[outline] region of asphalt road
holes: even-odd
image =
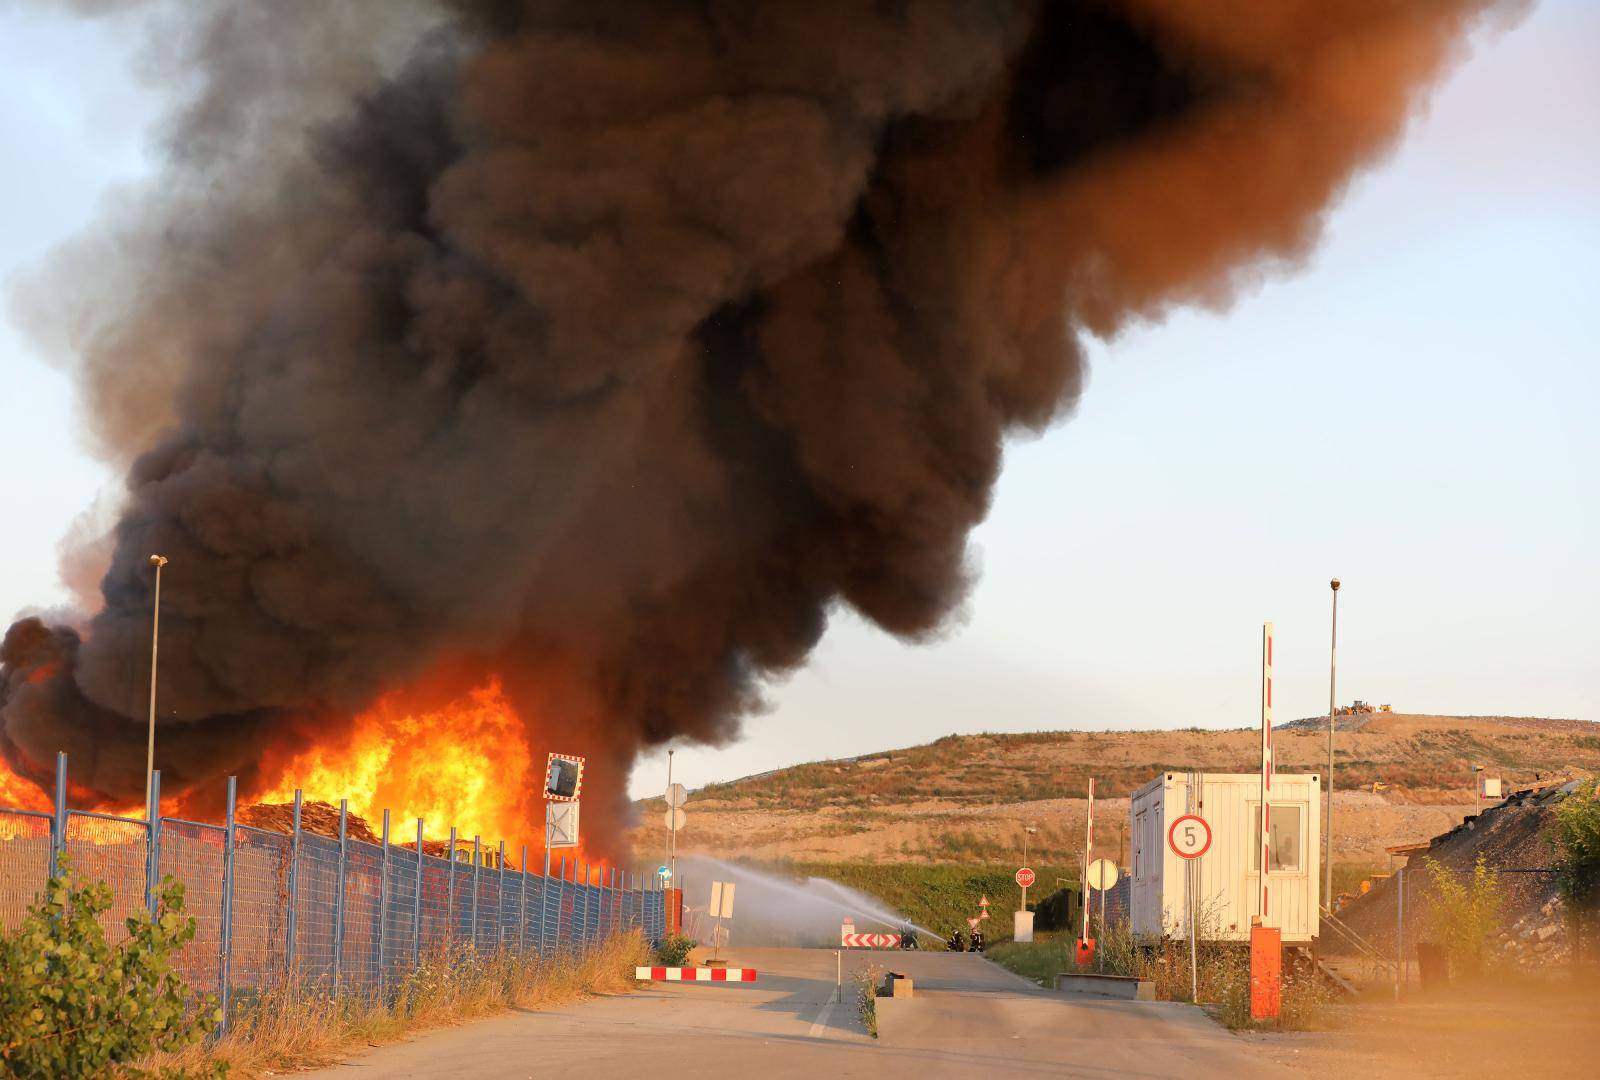
[[[520,1080],[577,1071],[587,1076],[728,1077],[913,1077],[922,1080],[950,1077],[1056,1076],[1071,1077],[1276,1077],[1290,1074],[1191,1007],[1168,1003],[1113,1002],[1046,992],[976,955],[884,952],[845,954],[844,1003],[834,1003],[835,955],[831,950],[749,949],[729,953],[730,966],[754,966],[761,974],[755,984],[657,984],[632,994],[602,997],[551,1011],[521,1010],[370,1051],[304,1077],[373,1080],[466,1076],[479,1080]],[[917,990],[912,1000],[880,1000],[879,1040],[865,1034],[852,999],[851,970],[866,963],[909,973]]]

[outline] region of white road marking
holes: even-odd
[[[829,1001],[822,1009],[809,1029],[808,1036],[813,1038],[820,1037],[826,1030],[828,1021],[836,1003]]]

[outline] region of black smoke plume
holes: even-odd
[[[4,637],[0,745],[15,769],[37,777],[66,748],[80,783],[106,797],[137,801],[142,791],[153,551],[170,557],[163,596],[160,759],[169,786],[211,790],[225,773],[267,784],[271,762],[339,728],[384,690],[432,679],[447,687],[498,672],[526,712],[576,725],[590,750],[622,772],[638,750],[671,739],[726,741],[760,701],[765,679],[801,665],[841,603],[908,640],[934,632],[970,584],[966,535],[986,513],[1008,431],[1043,429],[1071,408],[1084,381],[1079,341],[1184,303],[1221,304],[1263,272],[1304,258],[1328,206],[1358,167],[1381,155],[1491,0],[1150,0],[757,2],[241,0],[225,5],[81,2],[88,13],[153,25],[144,69],[180,88],[181,105],[161,133],[171,166],[157,190],[66,251],[20,295],[20,312],[78,374],[98,447],[127,466],[127,491],[93,614],[82,631],[23,618]]]

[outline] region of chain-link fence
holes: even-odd
[[[389,842],[387,812],[380,844],[349,838],[342,813],[337,838],[303,831],[297,794],[291,832],[281,833],[233,822],[233,781],[229,779],[229,819],[223,826],[164,817],[154,821],[66,809],[66,755],[57,760],[55,813],[0,808],[0,928],[13,929],[42,893],[57,857],[66,856],[75,882],[105,882],[114,898],[103,922],[113,940],[127,936],[126,920],[149,911],[161,880],[169,876],[184,885],[185,911],[196,920],[196,934],[174,959],[174,967],[195,990],[219,994],[226,1011],[234,990],[261,990],[290,978],[350,994],[382,997],[396,989],[425,956],[470,947],[482,953],[510,949],[531,959],[589,948],[613,933],[638,928],[653,942],[667,933],[667,893],[654,877],[558,861],[554,872],[528,873],[525,847],[520,870],[509,867],[504,847],[459,849],[452,832],[453,860]]]

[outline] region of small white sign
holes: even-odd
[[[579,846],[579,802],[547,802],[546,829],[546,848],[570,848]]]
[[[1097,859],[1089,866],[1088,883],[1092,889],[1103,891],[1108,890],[1114,887],[1119,877],[1119,871],[1113,860],[1103,859]]]
[[[676,807],[671,807],[665,813],[663,819],[664,826],[670,831],[682,830],[686,824],[686,812]]]
[[[667,802],[670,807],[681,807],[686,804],[688,793],[686,787],[680,783],[673,783],[669,788],[667,794]]]
[[[735,883],[730,882],[712,881],[711,896],[708,908],[708,918],[731,918],[733,914],[733,906],[735,890]]]

